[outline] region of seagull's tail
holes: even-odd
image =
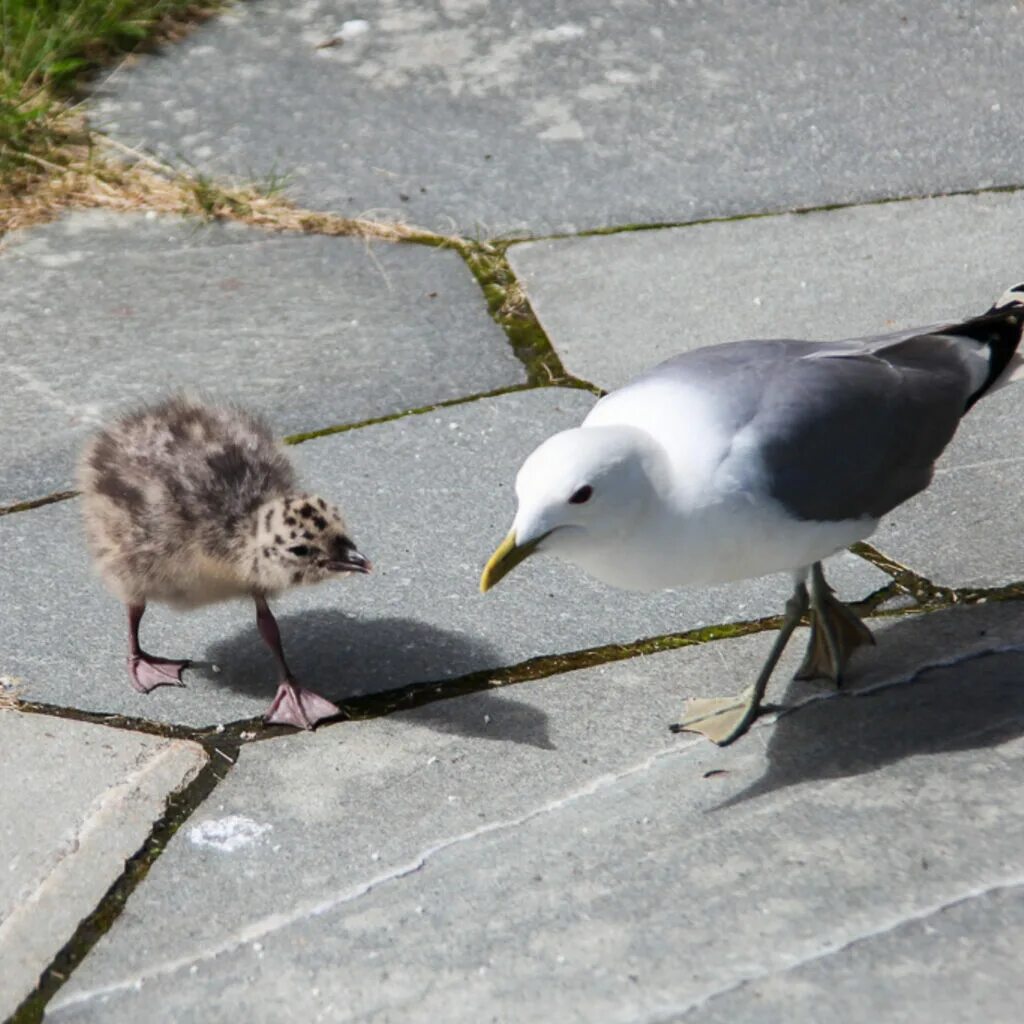
[[[986,313],[960,325],[950,333],[969,337],[985,346],[988,350],[989,368],[985,381],[970,397],[967,403],[968,409],[984,394],[1002,387],[1011,382],[1024,379],[1024,356],[1017,349],[1024,338],[1024,282],[1008,288]]]

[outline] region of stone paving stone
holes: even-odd
[[[924,918],[872,936],[764,979],[758,979],[672,1018],[672,1024],[724,1024],[787,1021],[898,1021],[902,1024],[974,1024],[979,1021],[1012,1023],[1020,1017],[1019,989],[1014,980],[1024,940],[1024,903],[1019,886],[973,894]]]
[[[786,337],[832,339],[872,334],[983,312],[1009,286],[1024,278],[1024,193],[946,197],[590,237],[521,243],[509,247],[509,260],[557,352],[571,373],[609,389],[620,386],[643,370],[682,351],[743,338]]]
[[[641,370],[681,351],[737,338],[776,337],[841,338],[982,313],[1006,287],[1024,278],[1024,194],[942,198],[649,232],[518,245],[509,250],[511,262],[551,340],[570,372],[608,388],[620,386]],[[984,400],[970,414],[942,460],[932,490],[892,513],[874,540],[886,553],[945,586],[996,586],[1024,578],[1024,552],[1017,542],[1024,438],[1024,389],[1017,385]]]
[[[478,286],[457,253],[420,246],[374,243],[361,239],[278,234],[231,224],[204,225],[181,218],[81,212],[7,238],[0,259],[5,394],[0,414],[0,506],[70,486],[75,451],[91,427],[112,412],[185,386],[263,408],[281,432],[296,432],[370,418],[524,381],[526,373],[488,313]]]
[[[299,199],[314,207],[403,217],[426,226],[492,234],[523,230],[533,233],[679,220],[909,193],[938,192],[1020,181],[1024,142],[1018,129],[1024,44],[1020,6],[1007,2],[965,6],[955,0],[907,0],[896,7],[882,0],[850,4],[792,0],[768,5],[692,3],[664,7],[634,0],[585,4],[568,0],[525,0],[511,9],[482,0],[388,0],[360,6],[338,0],[271,1],[234,8],[159,55],[145,58],[105,80],[92,107],[95,124],[122,140],[205,169],[246,176],[290,171]]]
[[[639,596],[613,590],[554,560],[534,559],[485,597],[478,592],[479,574],[490,553],[507,531],[514,511],[513,478],[523,458],[547,435],[578,422],[595,399],[580,390],[543,389],[497,397],[310,441],[291,449],[309,486],[339,500],[360,548],[375,562],[375,574],[293,593],[276,603],[289,660],[301,680],[335,698],[457,676],[547,654],[780,613],[791,587],[785,575],[711,588]],[[1,585],[8,642],[0,658],[0,671],[23,677],[22,695],[30,699],[201,726],[261,714],[274,692],[274,667],[256,632],[251,603],[229,604],[180,615],[155,606],[141,625],[144,645],[156,654],[197,658],[207,664],[187,673],[188,689],[164,687],[144,697],[130,689],[123,666],[126,638],[123,611],[89,575],[75,501],[0,518],[0,552],[8,571]],[[831,577],[845,598],[863,597],[888,582],[887,576],[846,552],[836,558]]]
[[[140,848],[154,822],[163,815],[167,797],[190,781],[207,759],[198,744],[132,733],[80,722],[0,710],[0,964],[0,1018],[5,1019],[34,988],[40,974],[124,869],[124,862]]]
[[[726,749],[664,730],[678,712],[680,679],[691,693],[719,693],[753,674],[772,640],[765,634],[621,662],[495,692],[438,702],[415,711],[244,748],[237,767],[170,844],[115,923],[52,1003],[48,1020],[93,1021],[189,1020],[200,1005],[207,1019],[292,1019],[340,1021],[666,1021],[752,979],[759,982],[872,936],[890,933],[985,891],[1024,883],[1023,826],[1016,804],[1024,758],[1024,699],[1019,685],[1024,629],[1016,606],[988,605],[887,621],[877,647],[860,655],[850,689],[837,697],[794,683],[771,691],[799,709],[758,725],[746,739]],[[251,841],[228,852],[212,848],[202,837],[248,820]],[[988,966],[1003,986],[1016,986],[1017,965],[1002,958]],[[868,985],[879,965],[870,957],[845,962]],[[781,667],[793,671],[806,634],[802,629]],[[819,1022],[813,1008],[791,1020]],[[930,986],[913,993],[928,1005]],[[864,1020],[853,1011],[830,1020]]]

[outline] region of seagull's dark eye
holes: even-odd
[[[289,552],[298,557],[307,557],[310,553],[310,548],[305,545],[296,545],[288,548]]]
[[[585,485],[574,492],[569,499],[569,502],[573,504],[582,504],[587,502],[591,497],[593,493],[593,488],[589,485]]]

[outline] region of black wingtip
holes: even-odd
[[[989,371],[984,384],[971,395],[966,404],[966,409],[970,409],[999,379],[1007,368],[1024,336],[1024,282],[1009,289],[987,313],[958,325],[949,333],[971,338],[986,345],[989,351]]]
[[[1012,286],[1006,290],[987,312],[985,315],[989,315],[1007,309],[1024,306],[1024,282]]]

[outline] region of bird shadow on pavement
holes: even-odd
[[[710,810],[716,811],[805,782],[840,779],[872,772],[909,757],[992,747],[1024,734],[1024,623],[1007,626],[1007,612],[1020,618],[1020,608],[985,605],[898,619],[877,632],[878,645],[861,658],[864,671],[858,671],[858,658],[852,663],[848,683],[839,691],[785,711],[767,731],[767,769],[760,779]],[[807,685],[793,681],[781,704],[793,706],[813,692]],[[1008,644],[1020,644],[1020,651],[999,651]]]
[[[325,608],[278,617],[285,653],[295,678],[305,686],[337,702],[426,682],[444,687],[449,680],[500,664],[499,655],[487,642],[409,618],[362,619],[337,609]],[[432,701],[417,708],[417,720],[441,732],[555,749],[550,739],[546,713],[526,703],[492,693],[480,692]],[[247,695],[265,697],[269,704],[277,686],[277,669],[253,622],[249,627],[208,647],[203,661],[193,663],[194,670],[211,681]]]

